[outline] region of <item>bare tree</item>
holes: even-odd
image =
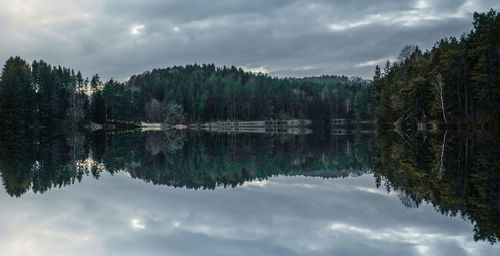
[[[444,99],[443,94],[444,80],[440,72],[437,76],[437,81],[434,83],[436,92],[439,96],[441,105],[442,113],[445,124],[447,124],[446,113],[445,115]]]
[[[419,47],[416,45],[406,45],[401,51],[398,57],[398,59],[399,63],[404,64],[411,60],[415,59],[420,52]]]

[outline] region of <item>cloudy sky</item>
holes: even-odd
[[[130,76],[153,68],[196,63],[214,63],[218,65],[236,65],[247,70],[266,72],[280,77],[331,74],[355,75],[370,79],[375,65],[395,58],[402,47],[410,43],[429,49],[437,39],[467,32],[472,28],[472,15],[474,11],[486,11],[490,8],[500,9],[500,1],[494,0],[362,0],[358,1],[336,0],[219,0],[215,1],[195,0],[43,0],[0,0],[0,63],[4,62],[9,56],[18,55],[28,60],[43,59],[50,63],[64,65],[81,71],[87,75],[98,73],[105,79],[112,77],[122,81]]]

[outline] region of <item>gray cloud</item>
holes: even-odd
[[[4,0],[0,12],[0,32],[4,36],[0,42],[0,61],[4,62],[10,55],[20,55],[29,60],[42,58],[51,63],[58,64],[81,70],[87,75],[99,73],[105,78],[113,77],[120,80],[152,68],[197,63],[214,63],[218,65],[235,65],[251,70],[268,71],[271,75],[284,76],[300,76],[330,74],[358,75],[367,78],[371,77],[375,66],[395,57],[403,46],[410,43],[429,48],[442,37],[457,36],[472,29],[472,13],[500,7],[499,3],[493,0],[445,1],[432,0],[402,1],[389,0],[379,1],[328,1],[324,0],[306,1],[296,0],[262,1],[182,1],[178,0],[164,1],[149,0],[145,1],[119,0],[93,1],[16,1]]]

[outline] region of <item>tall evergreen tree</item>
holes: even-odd
[[[27,62],[18,57],[10,57],[5,64],[0,79],[0,118],[3,131],[18,131],[18,129],[27,129],[36,125],[35,119],[36,111],[35,89],[32,82],[31,71]]]

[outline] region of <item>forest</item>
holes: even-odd
[[[22,133],[39,131],[43,134],[50,131],[51,135],[70,130],[74,132],[86,126],[91,122],[102,124],[116,120],[123,122],[139,122],[137,112],[133,103],[130,90],[128,90],[121,84],[112,79],[102,84],[98,75],[94,75],[91,79],[84,78],[81,72],[59,66],[52,66],[41,60],[35,60],[31,65],[19,57],[11,57],[6,61],[0,77],[0,124],[3,134]]]
[[[287,78],[282,79],[263,74],[254,74],[235,67],[217,67],[213,65],[191,65],[155,70],[131,77],[129,81],[122,83],[112,79],[102,83],[98,74],[86,79],[81,73],[68,68],[50,65],[42,60],[34,61],[31,65],[19,57],[11,57],[6,62],[0,79],[0,124],[5,132],[36,130],[54,130],[54,128],[71,127],[73,131],[87,126],[91,123],[136,126],[143,122],[168,123],[172,124],[185,123],[189,124],[220,120],[260,120],[302,118],[327,123],[333,118],[368,119],[372,117],[371,98],[371,82],[356,78],[339,77],[335,80],[331,77],[315,78],[315,81]]]
[[[433,48],[424,52],[417,46],[411,45],[405,46],[399,55],[398,60],[393,63],[387,62],[383,71],[377,65],[373,81],[373,104],[377,120],[382,124],[387,123],[394,123],[399,126],[402,122],[417,123],[435,122],[445,126],[464,125],[470,125],[492,130],[498,128],[500,99],[500,16],[494,9],[486,13],[474,13],[473,20],[473,30],[457,38],[453,37],[442,39],[434,44]]]
[[[220,120],[251,120],[290,119],[299,118],[327,122],[333,118],[353,118],[368,119],[372,116],[371,103],[371,82],[360,79],[328,80],[318,77],[316,81],[288,78],[280,79],[264,74],[253,74],[234,67],[217,67],[213,64],[207,65],[194,65],[158,69],[138,75],[132,76],[125,86],[133,91],[134,100],[138,103],[141,119],[153,122],[162,122],[165,118],[165,114],[168,104],[181,105],[187,123],[197,123]],[[322,83],[318,81],[327,81]]]

